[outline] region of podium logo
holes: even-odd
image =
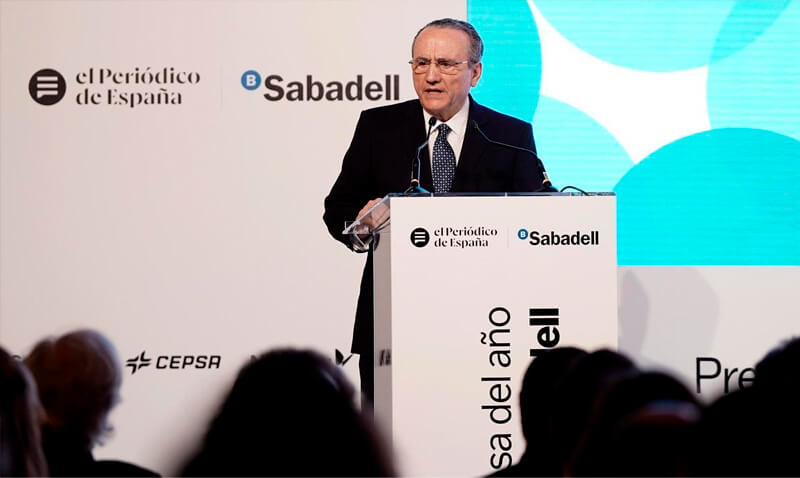
[[[410,237],[411,243],[415,246],[420,248],[425,246],[429,243],[430,239],[430,235],[428,231],[424,228],[418,227],[412,231]]]
[[[560,233],[552,230],[544,232],[536,230],[527,230],[522,228],[517,231],[517,237],[522,241],[528,240],[529,244],[533,246],[596,246],[600,244],[599,231],[595,230],[586,232],[582,231],[577,231],[570,233]]]
[[[29,92],[33,100],[42,105],[49,106],[59,102],[64,96],[66,92],[66,83],[64,78],[58,71],[51,69],[43,69],[36,72],[29,81]]]
[[[251,91],[256,89],[261,86],[261,78],[260,74],[256,71],[252,70],[247,70],[249,71],[244,72],[241,78],[241,83],[243,87],[247,90]]]

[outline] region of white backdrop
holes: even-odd
[[[145,354],[152,364],[135,370],[126,367],[121,404],[112,417],[117,432],[96,455],[130,460],[171,474],[187,448],[195,443],[233,374],[250,355],[277,345],[309,346],[332,356],[337,348],[347,355],[363,256],[355,256],[329,237],[321,220],[322,201],[337,174],[360,110],[392,101],[266,101],[266,89],[245,90],[240,79],[247,70],[304,82],[308,74],[316,81],[382,81],[386,75],[399,75],[399,100],[414,97],[407,64],[412,36],[426,21],[445,16],[466,18],[466,2],[276,1],[1,1],[0,13],[0,342],[13,352],[24,355],[39,338],[81,327],[97,327],[117,343],[123,361]],[[620,347],[642,363],[675,369],[693,385],[696,356],[717,356],[726,367],[747,367],[780,339],[798,331],[797,321],[790,316],[800,278],[798,268],[620,268]],[[155,73],[165,68],[200,75],[197,84],[78,83],[78,75],[105,70],[134,73],[148,69]],[[29,93],[31,76],[45,68],[61,72],[67,86],[63,99],[50,107],[37,104]],[[107,104],[109,89],[117,102],[121,93],[158,93],[162,87],[172,100],[180,93],[180,105]],[[159,369],[171,356],[220,356],[220,368]],[[78,105],[76,96],[87,88],[100,96],[97,105]],[[355,359],[343,368],[357,384]],[[720,392],[722,385],[711,383],[704,394]]]
[[[193,445],[233,374],[252,353],[287,344],[312,347],[332,357],[336,348],[349,355],[353,316],[363,260],[329,237],[322,221],[323,200],[336,176],[360,111],[388,101],[271,102],[263,98],[266,88],[247,91],[240,82],[247,70],[304,82],[309,74],[319,81],[383,80],[386,75],[400,75],[400,100],[414,97],[408,64],[411,40],[418,28],[435,17],[467,15],[464,1],[395,3],[362,1],[162,2],[85,1],[1,2],[0,19],[2,70],[0,132],[0,333],[4,346],[22,355],[41,337],[87,326],[100,329],[115,341],[123,360],[145,354],[155,362],[133,374],[126,367],[122,403],[112,417],[117,432],[98,455],[128,459],[170,474],[184,447]],[[92,68],[128,72],[148,68],[200,73],[196,85],[165,85],[168,90],[182,93],[181,105],[77,105],[75,96],[86,87],[106,95],[109,88],[134,92],[157,91],[162,85],[78,85],[77,75]],[[62,73],[68,88],[63,100],[51,106],[37,105],[27,91],[32,74],[45,67]],[[220,369],[155,369],[157,355],[221,355]],[[357,384],[357,362],[351,359],[343,368]]]

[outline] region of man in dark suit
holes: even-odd
[[[487,139],[535,150],[531,125],[474,103],[468,92],[481,77],[483,45],[479,35],[469,23],[452,19],[432,21],[419,31],[413,40],[411,64],[415,89],[419,99],[363,111],[361,115],[338,177],[325,201],[324,220],[332,236],[352,249],[357,250],[349,238],[341,234],[346,222],[359,217],[388,193],[403,192],[408,188],[412,162],[418,147],[425,142],[427,131],[431,130],[429,145],[421,151],[420,185],[437,194],[452,192],[527,192],[541,190],[543,182],[538,163],[531,154],[490,143]],[[371,403],[373,395],[373,335],[372,254],[369,253],[362,278],[351,351],[360,355],[361,388],[365,398]]]

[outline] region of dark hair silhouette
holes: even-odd
[[[632,361],[620,353],[607,349],[601,349],[576,359],[571,369],[565,376],[557,390],[554,402],[552,446],[552,457],[557,470],[552,470],[555,475],[562,475],[590,421],[596,401],[612,383],[637,371],[636,367]]]
[[[520,395],[520,408],[523,434],[527,442],[530,443],[549,433],[552,406],[556,388],[572,364],[579,358],[587,355],[587,351],[574,347],[562,347],[546,351],[536,359],[532,360],[524,375]]]
[[[575,451],[568,470],[572,476],[600,476],[635,475],[656,476],[684,474],[688,471],[688,458],[690,451],[688,444],[691,428],[700,418],[700,403],[686,386],[668,374],[660,372],[639,372],[623,378],[610,385],[596,401],[591,418]],[[662,425],[665,433],[682,438],[677,443],[667,440],[658,448],[649,448],[643,444],[630,441],[635,437],[646,437],[654,443],[663,440],[658,430]],[[625,442],[627,446],[638,445],[643,448],[634,456],[629,449],[621,447],[620,442]]]
[[[705,410],[698,426],[697,441],[691,465],[690,474],[694,476],[775,476],[769,470],[774,466],[768,462],[762,462],[763,452],[761,444],[769,438],[762,433],[776,433],[759,423],[764,419],[761,400],[758,393],[751,387],[734,391],[720,397],[710,404]]]
[[[617,422],[610,430],[607,449],[609,454],[600,457],[599,466],[595,468],[597,476],[689,476],[689,459],[694,448],[694,434],[701,411],[698,406],[690,402],[666,400],[654,402],[644,406]]]
[[[69,434],[83,446],[89,448],[99,441],[108,429],[107,416],[118,401],[119,388],[121,384],[121,367],[114,345],[99,332],[91,330],[78,330],[56,338],[47,338],[36,344],[24,361],[36,380],[40,399],[46,413],[46,426],[51,430]]]
[[[39,342],[24,360],[35,378],[41,402],[45,412],[45,419],[42,429],[42,444],[50,473],[54,476],[159,476],[152,471],[127,462],[112,460],[94,460],[92,449],[110,429],[107,419],[112,408],[118,403],[122,374],[121,366],[116,350],[111,341],[97,331],[85,329],[72,332],[57,338],[48,338]]]
[[[800,374],[796,371],[800,366],[800,338],[792,338],[771,349],[755,366],[755,376],[754,385],[765,392],[778,392],[782,395],[790,394],[796,397],[800,394]]]
[[[40,425],[41,411],[33,381],[24,365],[0,347],[0,476],[47,476],[47,468],[41,446],[39,429]]]
[[[552,461],[551,441],[553,432],[552,415],[556,388],[575,360],[587,354],[584,350],[573,347],[561,347],[547,350],[531,361],[523,378],[520,394],[520,412],[523,434],[526,441],[526,449],[518,463],[490,475],[494,477],[517,476],[551,476],[560,472],[560,468]]]
[[[201,448],[181,472],[186,476],[386,476],[394,474],[394,470],[371,425],[354,403],[355,391],[338,368],[323,356],[311,351],[284,349],[266,353],[243,367],[216,417],[212,421]]]
[[[800,339],[792,338],[771,349],[756,365],[753,386],[732,392],[717,399],[708,407],[700,422],[698,441],[703,445],[696,452],[691,473],[709,476],[800,476],[800,462],[796,457],[798,446],[797,432],[800,428],[800,376],[797,371],[800,366]]]

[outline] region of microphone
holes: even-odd
[[[412,166],[410,187],[405,192],[405,194],[417,193],[430,194],[430,193],[419,185],[421,165],[420,153],[428,144],[430,135],[437,120],[433,115],[428,122],[429,126],[425,141],[417,148],[414,160],[412,162]]]
[[[471,123],[472,127],[477,130],[486,141],[492,144],[528,153],[533,156],[533,157],[537,163],[539,171],[543,179],[541,187],[536,192],[557,192],[557,189],[553,187],[542,161],[536,153],[532,150],[525,148],[508,144],[490,139],[480,128],[476,120],[472,120]]]

